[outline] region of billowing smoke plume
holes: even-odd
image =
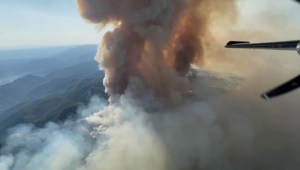
[[[283,99],[272,103],[264,103],[257,97],[261,90],[252,88],[260,83],[255,82],[249,85],[241,84],[241,78],[231,74],[217,74],[202,68],[192,68],[191,64],[207,64],[208,57],[219,58],[224,56],[211,56],[211,54],[223,54],[211,47],[215,39],[216,29],[211,29],[216,22],[226,23],[225,19],[235,19],[236,10],[234,0],[219,1],[215,0],[78,0],[78,4],[81,15],[90,22],[102,25],[112,23],[116,25],[116,29],[106,34],[101,42],[97,56],[100,66],[105,72],[104,84],[110,97],[109,104],[97,98],[91,99],[90,105],[78,109],[78,121],[68,121],[62,124],[49,123],[43,128],[37,128],[32,125],[21,125],[9,130],[5,145],[1,148],[0,165],[0,170],[37,170],[41,169],[50,170],[154,170],[198,170],[241,169],[245,170],[264,169],[296,169],[300,166],[299,162],[300,148],[298,100],[292,100],[289,108],[282,105]],[[224,94],[238,85],[240,87],[228,94]],[[254,61],[247,60],[247,64]]]
[[[187,79],[182,77],[188,74],[192,63],[198,63],[202,61],[204,56],[204,45],[208,40],[209,34],[209,18],[216,17],[218,13],[222,13],[226,11],[234,11],[234,1],[230,0],[225,2],[214,2],[207,0],[127,0],[120,1],[114,0],[78,0],[79,8],[82,16],[89,21],[98,24],[104,24],[110,22],[119,22],[120,24],[115,30],[106,34],[103,40],[103,45],[99,50],[98,58],[101,65],[106,74],[104,82],[107,91],[113,101],[116,95],[122,95],[136,76],[145,86],[142,88],[149,88],[155,97],[162,97],[174,104],[181,101],[182,96],[189,92]]]

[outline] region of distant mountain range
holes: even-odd
[[[25,55],[21,56],[19,50],[16,51],[16,55],[14,57],[14,50],[10,51],[0,52],[0,79],[16,77],[16,79],[8,83],[0,85],[0,136],[4,135],[6,130],[20,123],[32,123],[38,126],[42,126],[47,122],[51,121],[58,122],[63,121],[67,118],[74,116],[79,105],[86,104],[93,95],[97,95],[103,98],[108,98],[104,92],[104,88],[102,84],[104,73],[98,69],[98,65],[94,59],[97,47],[94,45],[88,45],[86,46],[78,46],[50,48],[22,50]],[[6,54],[6,57],[1,55]]]
[[[0,51],[0,80],[10,79],[12,77],[18,77],[29,74],[34,75],[41,75],[43,76],[53,71],[75,65],[85,62],[93,60],[96,53],[97,45],[85,45],[83,46],[78,46],[43,48],[39,49],[19,50],[8,50]]]

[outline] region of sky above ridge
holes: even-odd
[[[76,2],[73,0],[38,0],[40,1],[32,0],[2,0],[0,6],[0,48],[24,48],[29,47],[52,46],[79,44],[95,44],[98,42],[97,33],[95,26],[87,24],[79,15],[77,11]]]
[[[1,0],[0,9],[0,48],[20,48],[33,47],[54,46],[80,44],[96,44],[99,40],[99,33],[97,33],[96,25],[88,24],[79,16],[75,0],[20,0]],[[238,7],[241,13],[240,18],[241,27],[249,26],[253,27],[254,24],[260,25],[260,29],[270,30],[271,33],[278,34],[282,33],[282,38],[293,39],[299,39],[300,36],[294,38],[294,35],[284,36],[285,31],[293,32],[297,32],[300,25],[298,19],[300,15],[300,6],[291,0],[278,0],[275,5],[274,0],[239,0]],[[274,18],[281,21],[274,25],[274,22],[268,24],[268,20],[260,22],[257,16],[260,12],[265,18],[269,15]]]

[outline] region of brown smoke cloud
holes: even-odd
[[[93,23],[100,24],[104,24],[116,21],[121,23],[115,30],[106,34],[103,39],[103,43],[98,52],[98,59],[101,66],[106,74],[104,82],[107,91],[110,96],[110,102],[116,100],[116,96],[122,95],[128,87],[132,78],[136,77],[144,84],[144,88],[150,88],[153,92],[154,96],[169,101],[174,104],[180,102],[183,95],[185,95],[189,92],[188,81],[184,77],[189,73],[191,64],[195,63],[200,64],[204,62],[205,50],[205,46],[215,41],[210,31],[210,20],[216,20],[221,17],[233,15],[235,10],[235,1],[233,0],[219,2],[206,0],[125,0],[121,1],[113,0],[78,0],[78,4],[81,15],[87,20]]]

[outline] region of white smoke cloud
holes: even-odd
[[[86,156],[84,156],[90,148],[90,140],[87,135],[85,136],[84,128],[83,130],[81,126],[72,127],[76,124],[73,123],[69,125],[66,124],[61,126],[53,123],[49,123],[46,127],[40,129],[36,128],[32,125],[21,125],[10,130],[10,134],[6,140],[7,142],[5,146],[2,151],[2,158],[1,163],[10,169],[22,169],[26,170],[45,169],[75,169],[80,165],[82,160]]]
[[[89,105],[79,109],[79,116],[83,116],[76,122],[66,122],[62,124],[49,123],[43,128],[37,128],[32,125],[21,125],[9,130],[9,135],[6,140],[5,146],[2,148],[0,162],[1,167],[13,170],[35,170],[44,169],[69,170],[73,169],[84,170],[92,170],[99,169],[110,170],[127,169],[134,170],[143,169],[147,170],[156,169],[160,170],[177,169],[210,168],[208,167],[217,168],[212,162],[218,162],[221,166],[225,162],[224,147],[221,142],[222,136],[222,131],[217,122],[217,115],[208,103],[203,101],[195,101],[191,97],[185,104],[166,110],[145,110],[144,105],[140,105],[131,97],[130,90],[123,96],[122,95],[120,102],[110,105],[105,104],[106,102],[93,96]],[[217,78],[207,74],[201,78],[208,80],[206,77]],[[96,112],[92,113],[95,109],[101,109]],[[230,81],[223,79],[219,79],[219,81]]]
[[[8,156],[1,156],[0,159],[0,169],[4,170],[8,170],[12,167],[13,163],[13,157],[10,155],[6,155]]]
[[[167,109],[155,105],[154,98],[148,100],[149,104],[153,103],[156,107],[152,110],[137,101],[128,90],[121,98],[119,102],[112,105],[108,105],[100,99],[93,98],[89,105],[80,109],[78,121],[61,124],[50,123],[43,128],[37,128],[32,125],[21,125],[10,130],[5,144],[1,150],[0,165],[1,169],[18,170],[22,169],[29,170],[49,169],[64,170],[93,170],[100,169],[109,170],[128,169],[132,170],[139,169],[177,170],[212,169],[274,169],[273,163],[279,162],[276,166],[280,169],[293,169],[298,166],[297,156],[300,150],[296,143],[300,138],[297,131],[291,131],[291,125],[297,127],[297,116],[282,119],[280,106],[274,108],[273,104],[265,103],[259,100],[256,92],[240,93],[242,86],[231,92],[227,91],[236,86],[238,77],[221,75],[202,70],[194,80],[195,84],[206,87],[197,90],[197,96],[187,96],[182,104]],[[202,97],[208,91],[214,91],[214,96]],[[222,90],[213,86],[220,83]],[[93,113],[94,108],[99,110]]]

